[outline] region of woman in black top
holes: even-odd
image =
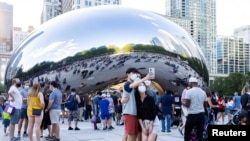
[[[141,132],[142,140],[145,141],[155,141],[157,137],[157,132],[155,126],[155,121],[157,112],[154,99],[150,96],[146,94],[146,87],[144,83],[142,83],[138,88],[139,93],[140,95],[140,99],[138,102],[138,108],[137,114],[140,126],[141,126],[142,134]]]
[[[49,112],[44,112],[43,121],[42,119],[41,128],[41,137],[43,137],[43,130],[48,129],[49,135],[48,134],[48,138],[49,136],[52,137],[51,122],[49,114]],[[44,96],[45,108],[43,109],[46,109],[48,105],[49,101],[49,93],[50,95],[49,89],[49,85],[46,85],[44,88],[43,92]]]

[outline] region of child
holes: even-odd
[[[240,125],[246,125],[247,120],[247,116],[246,113],[240,113],[238,117],[239,119]]]
[[[7,129],[8,125],[9,127],[10,121],[10,114],[6,112],[3,112],[3,118],[4,132],[5,136],[8,136]]]
[[[3,111],[2,114],[3,122],[2,122],[4,126],[4,132],[5,136],[8,136],[7,129],[10,123],[10,114],[8,113]],[[8,105],[9,103],[10,102],[6,101],[4,106]]]

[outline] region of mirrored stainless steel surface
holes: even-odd
[[[163,16],[147,11],[121,6],[99,6],[89,8],[81,9],[69,12],[54,18],[42,25],[27,37],[14,52],[6,69],[5,78],[6,85],[10,86],[12,78],[17,77],[23,81],[31,79],[36,82],[42,79],[51,81],[57,79],[63,90],[69,85],[76,88],[83,82],[85,92],[93,91],[122,82],[126,76],[125,72],[128,67],[136,67],[145,75],[148,71],[148,67],[154,67],[156,75],[153,81],[158,84],[163,89],[169,88],[176,89],[185,83],[189,75],[198,77],[200,81],[199,84],[202,85],[208,82],[208,73],[203,53],[198,45],[190,35],[183,29]]]

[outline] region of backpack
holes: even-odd
[[[76,98],[76,94],[72,95],[70,95],[67,99],[66,104],[65,102],[65,107],[69,110],[75,110],[77,106]]]

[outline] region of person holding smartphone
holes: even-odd
[[[147,80],[151,79],[152,75],[150,74],[148,74],[143,78],[139,80],[137,80],[140,73],[136,68],[129,68],[126,70],[127,80],[124,84],[123,88],[123,92],[121,100],[121,102],[123,105],[123,110],[124,124],[125,132],[123,136],[123,141],[136,141],[136,138],[138,134],[138,129],[137,110],[135,96],[135,90],[140,84],[146,80]]]

